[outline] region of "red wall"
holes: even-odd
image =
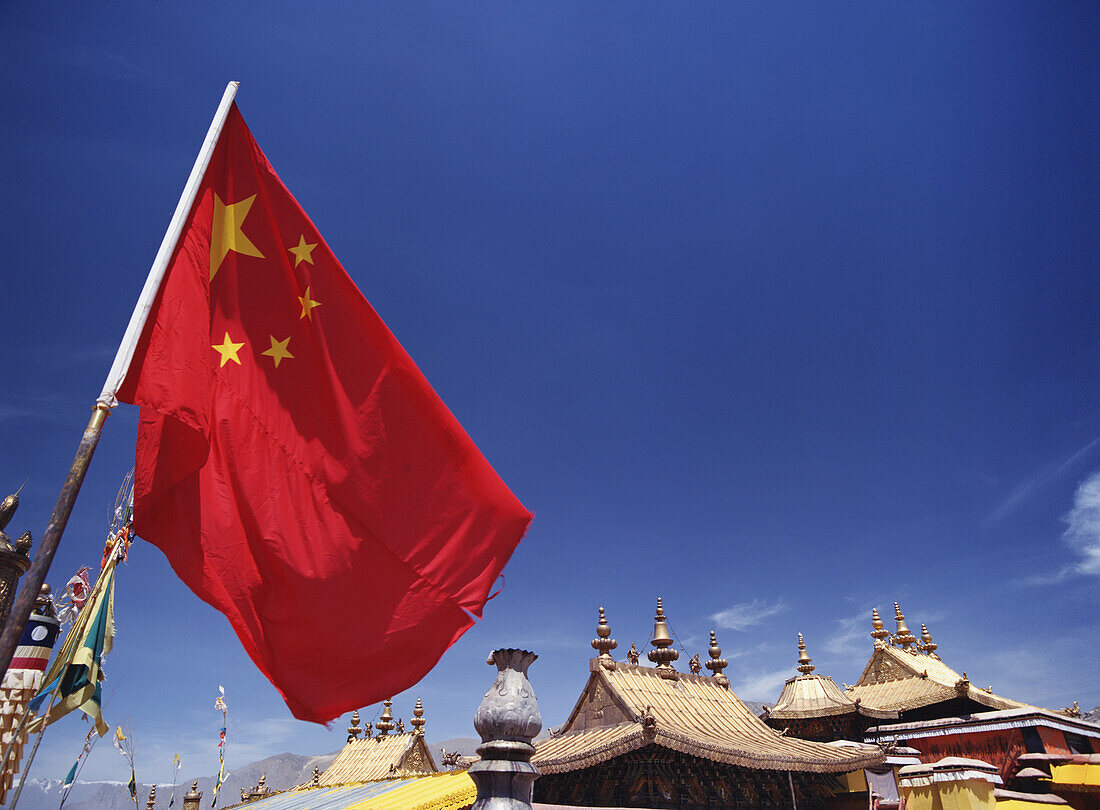
[[[907,743],[921,752],[920,760],[928,765],[944,757],[951,756],[967,757],[982,760],[995,766],[1000,770],[1002,778],[1006,780],[1014,768],[1015,760],[1018,755],[1027,752],[1020,729],[1011,729],[953,734],[947,736],[909,739]],[[1043,740],[1048,752],[1055,752],[1053,739],[1049,740],[1043,733]],[[1059,751],[1065,749],[1065,742],[1063,738]]]

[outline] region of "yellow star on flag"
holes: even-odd
[[[222,345],[214,345],[211,347],[220,353],[220,367],[224,367],[227,362],[231,360],[239,365],[241,364],[238,354],[239,350],[245,343],[236,343],[232,342],[228,333],[226,331]]]
[[[304,296],[298,296],[298,300],[300,301],[302,308],[300,319],[308,317],[312,321],[312,309],[321,305],[322,302],[312,300],[310,296],[310,287],[307,286]]]
[[[278,368],[282,359],[287,358],[293,358],[293,356],[287,349],[287,347],[290,337],[278,342],[273,335],[269,336],[271,344],[270,348],[261,354],[271,356],[274,360],[275,367]]]
[[[241,201],[227,206],[215,192],[210,251],[210,279],[212,280],[218,271],[223,260],[230,250],[253,257],[264,258],[262,254],[241,229],[244,221],[255,199],[255,194]]]
[[[312,251],[317,245],[317,243],[308,244],[305,242],[304,235],[300,235],[300,240],[298,245],[287,250],[296,256],[295,268],[304,260],[313,265],[311,255]]]

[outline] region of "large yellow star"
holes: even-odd
[[[212,348],[218,351],[221,355],[219,367],[224,367],[227,362],[231,360],[239,365],[242,363],[238,356],[238,351],[244,344],[243,342],[239,343],[232,342],[228,333],[226,331],[223,343],[220,345],[213,345]]]
[[[302,308],[300,319],[308,317],[312,321],[312,309],[322,304],[322,302],[312,300],[310,296],[310,287],[307,286],[304,296],[298,296],[298,300],[300,301]]]
[[[274,360],[275,367],[278,368],[282,359],[287,358],[293,358],[293,356],[287,349],[287,347],[290,337],[278,342],[273,335],[270,336],[271,347],[261,354],[271,356]]]
[[[210,252],[210,279],[213,279],[226,255],[231,250],[246,255],[261,258],[264,256],[241,230],[244,221],[255,199],[255,194],[241,201],[227,206],[215,192]]]
[[[304,260],[312,265],[313,261],[311,257],[312,250],[317,246],[317,243],[308,244],[305,242],[304,235],[300,235],[300,240],[298,245],[287,250],[296,256],[295,268]]]

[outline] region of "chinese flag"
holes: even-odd
[[[249,654],[300,719],[322,722],[396,694],[419,681],[481,613],[492,587],[532,517],[501,480],[346,273],[262,153],[235,106],[231,109],[118,398],[141,407],[136,457],[134,527],[137,534],[160,547],[181,579],[200,597],[225,614]]]

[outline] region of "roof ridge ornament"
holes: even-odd
[[[414,728],[413,734],[423,737],[424,733],[423,728],[427,721],[423,718],[424,711],[421,699],[418,697],[413,710],[413,717],[409,722]]]
[[[811,664],[812,660],[807,652],[802,633],[798,633],[798,645],[799,653],[797,670],[804,675],[809,675],[816,668]]]
[[[350,724],[347,729],[348,736],[347,741],[349,743],[358,738],[358,735],[363,731],[360,727],[360,717],[358,710],[354,710],[350,720]]]
[[[933,642],[926,625],[922,622],[921,629],[921,642],[917,647],[924,653],[939,660],[939,656],[934,652],[939,646]]]
[[[640,652],[638,651],[634,642],[632,642],[630,648],[626,653],[629,663],[633,665],[638,665],[640,657]]]
[[[728,665],[728,660],[721,658],[722,650],[717,641],[715,630],[710,630],[710,646],[708,651],[711,660],[707,661],[705,665],[708,670],[711,670],[711,676],[719,686],[729,689],[730,685],[728,678],[724,675],[723,671]]]
[[[396,727],[391,713],[392,699],[388,699],[384,701],[384,710],[375,727],[379,734],[379,738],[386,736]]]
[[[605,669],[615,670],[615,662],[609,652],[617,647],[617,640],[610,638],[611,629],[606,619],[604,606],[599,606],[599,619],[596,631],[597,638],[591,641],[591,645],[598,653],[597,659]]]
[[[889,631],[885,630],[883,621],[878,613],[877,608],[873,608],[872,613],[872,622],[873,628],[871,635],[874,640],[874,644],[875,648],[881,648],[886,646],[886,640],[889,635]]]
[[[673,640],[670,634],[664,612],[661,598],[658,596],[656,611],[653,637],[650,643],[655,648],[647,653],[648,659],[655,664],[655,669],[660,677],[674,680],[679,676],[672,666],[672,662],[678,659],[680,653],[672,648]]]
[[[905,619],[899,604],[896,600],[894,603],[895,611],[895,619],[897,626],[897,631],[894,635],[893,642],[907,652],[914,654],[918,653],[914,646],[916,639],[907,626]]]

